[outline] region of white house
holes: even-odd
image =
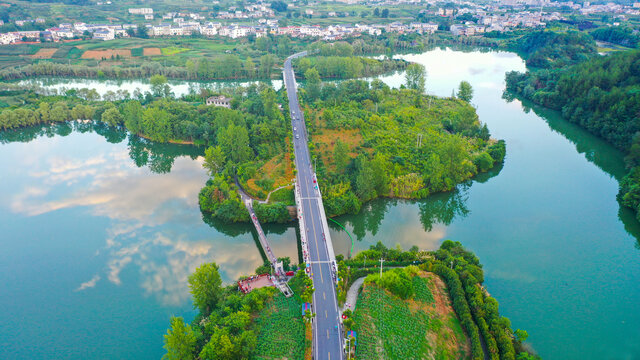
[[[98,39],[106,41],[109,40],[113,40],[115,37],[115,33],[112,29],[102,28],[104,29],[99,29],[94,31],[93,33],[93,37],[94,39]]]
[[[231,108],[230,107],[230,103],[231,99],[224,96],[213,96],[208,98],[207,97],[206,104],[209,105],[213,105],[219,107]]]
[[[18,38],[15,34],[11,33],[1,33],[0,36],[0,44],[5,45],[15,43],[18,39]]]
[[[153,14],[153,9],[151,8],[129,8],[128,10],[130,14],[142,15]]]

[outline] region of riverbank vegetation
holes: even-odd
[[[339,268],[342,285],[346,290],[356,279],[366,276],[364,287],[358,298],[354,315],[353,329],[357,331],[357,355],[366,359],[412,358],[406,354],[421,354],[417,357],[482,359],[486,358],[495,359],[536,359],[537,357],[528,353],[523,344],[527,337],[526,331],[520,330],[513,331],[509,320],[499,315],[498,302],[488,294],[482,285],[484,278],[482,266],[476,256],[464,248],[460,243],[446,240],[437,251],[421,251],[414,247],[408,251],[397,248],[387,248],[381,243],[372,246],[349,260],[339,257]],[[386,270],[380,277],[376,264],[380,258],[384,258]],[[407,266],[402,269],[394,266]]]
[[[202,38],[158,38],[150,39],[126,38],[105,42],[93,40],[84,40],[65,43],[26,44],[6,45],[0,49],[0,80],[8,81],[36,77],[65,77],[111,79],[136,79],[162,75],[170,79],[180,79],[206,81],[210,80],[269,79],[278,72],[285,58],[293,53],[316,47],[309,40],[278,36],[259,38],[243,38],[234,40],[223,38],[208,39]],[[403,68],[406,63],[399,60],[362,58],[363,52],[349,54],[325,59],[328,55],[320,54],[315,58],[318,63],[330,69],[333,64],[355,64],[358,71],[326,73],[329,78],[347,78],[363,76],[373,76]]]
[[[255,289],[246,295],[237,291],[237,285],[222,286],[217,264],[206,263],[198,267],[193,274],[189,276],[189,285],[193,298],[194,306],[199,312],[190,324],[186,324],[181,317],[171,317],[171,326],[164,337],[164,346],[167,352],[163,358],[169,360],[210,359],[303,359],[306,348],[305,337],[305,322],[301,313],[302,301],[299,294],[303,293],[307,276],[301,269],[290,282],[295,295],[287,299],[273,287]]]
[[[388,248],[379,243],[348,261],[339,255],[340,276],[349,284],[354,279],[367,276],[358,298],[355,312],[345,311],[344,331],[355,330],[357,335],[356,358],[377,359],[426,357],[440,359],[461,358],[482,359],[486,358],[527,360],[540,359],[525,350],[526,330],[512,330],[509,320],[499,315],[498,304],[482,287],[483,277],[482,266],[475,255],[463,248],[460,243],[446,240],[437,251],[419,251],[416,246],[406,252],[399,248]],[[307,322],[315,315],[310,312],[302,316],[301,305],[310,299],[313,287],[303,268],[289,282],[295,295],[287,299],[273,287],[255,289],[247,294],[237,292],[237,285],[223,286],[215,263],[206,263],[198,267],[188,280],[197,314],[189,325],[180,317],[171,317],[169,329],[164,337],[165,359],[304,359],[310,344]],[[390,260],[384,266],[394,262],[412,264],[405,267],[385,268],[381,278],[378,269],[363,260],[375,262],[380,257]]]
[[[617,52],[604,57],[589,57],[583,61],[572,66],[546,69],[524,73],[511,72],[506,75],[507,89],[510,93],[523,97],[539,105],[559,111],[564,118],[581,126],[627,153],[626,162],[631,171],[620,183],[620,190],[618,197],[622,204],[633,209],[640,221],[640,134],[640,90],[637,86],[640,82],[640,50]]]
[[[473,107],[463,100],[455,98],[440,98],[424,95],[417,89],[392,89],[376,79],[370,85],[367,81],[351,80],[337,84],[321,83],[309,80],[315,69],[307,70],[307,81],[301,95],[305,99],[307,127],[310,133],[310,146],[313,155],[327,213],[331,216],[347,213],[357,213],[363,203],[377,197],[423,198],[432,193],[451,190],[458,184],[469,179],[478,173],[486,171],[503,160],[505,153],[505,143],[491,139],[487,127],[480,123]],[[416,78],[422,79],[423,73],[418,71]],[[416,86],[422,86],[418,82],[410,82]]]

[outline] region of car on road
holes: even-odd
[[[297,133],[295,137],[297,138],[295,139],[299,139],[299,135]]]
[[[295,127],[292,129],[295,131],[297,131],[297,128]]]

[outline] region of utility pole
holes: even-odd
[[[380,280],[382,276],[383,262],[386,261],[382,258],[380,258],[380,265],[381,263],[380,270]]]
[[[419,133],[421,134],[417,134],[416,143],[416,147],[419,148],[421,147],[421,145],[423,134]]]

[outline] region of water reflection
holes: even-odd
[[[545,120],[551,130],[560,134],[574,145],[577,152],[584,155],[585,159],[597,166],[599,169],[608,174],[617,181],[620,181],[628,171],[625,165],[623,153],[606,142],[602,139],[590,133],[578,125],[565,120],[561,116],[558,112],[539,106],[527,100],[518,98],[512,94],[505,92],[502,97],[509,102],[517,101],[521,103],[523,112],[528,113],[532,111],[539,117]],[[618,201],[619,208],[618,217],[622,222],[627,233],[637,239],[636,248],[640,248],[640,224],[636,218],[632,210],[624,206]]]
[[[468,198],[468,190],[471,184],[461,184],[453,191],[449,193],[437,194],[432,195],[430,199],[418,203],[420,218],[423,227],[426,232],[432,231],[434,224],[439,224],[449,226],[456,217],[463,218],[467,216],[470,212],[466,205]]]
[[[125,94],[131,95],[137,91],[144,93],[152,91],[151,85],[147,79],[136,80],[76,79],[55,78],[40,78],[20,80],[17,84],[21,87],[36,89],[36,92],[50,94],[62,94],[68,91],[76,91],[82,89],[90,89],[95,90],[102,98],[106,95],[110,98],[114,97],[116,98],[121,97]],[[256,84],[262,81],[214,81],[206,82],[173,80],[169,80],[168,84],[173,94],[178,97],[190,94],[197,94],[203,89],[218,91],[225,89],[233,89],[242,86],[247,86],[251,84]],[[273,86],[276,91],[282,88],[282,80],[265,80]]]
[[[67,136],[74,132],[85,133],[95,133],[103,137],[108,143],[115,144],[128,140],[127,145],[129,156],[137,167],[148,166],[153,173],[161,174],[170,172],[177,157],[187,156],[194,160],[203,155],[204,149],[200,147],[180,145],[165,143],[156,143],[128,133],[123,129],[116,129],[101,122],[85,121],[74,121],[62,123],[40,126],[28,127],[13,131],[0,132],[0,144],[6,144],[14,142],[30,142],[40,137]]]
[[[409,207],[408,213],[417,210],[419,219],[423,229],[427,233],[426,238],[434,238],[425,242],[425,235],[421,230],[414,234],[404,233],[417,230],[405,228],[401,225],[395,225],[395,235],[383,242],[389,247],[398,244],[407,249],[413,245],[417,245],[428,248],[437,248],[437,243],[444,235],[444,229],[456,220],[462,220],[471,213],[467,205],[470,189],[474,182],[485,183],[499,174],[504,164],[499,164],[487,172],[479,174],[471,180],[459,185],[452,191],[433,194],[422,200],[376,199],[363,205],[360,213],[353,215],[345,215],[335,218],[338,222],[345,225],[358,242],[366,241],[372,243],[372,239],[378,235],[386,216],[393,216],[392,223],[402,223],[401,216],[411,217],[410,213],[404,214],[404,209]],[[344,231],[339,225],[330,222],[329,227],[336,235]],[[339,252],[349,256],[350,250],[338,241]],[[394,213],[389,214],[389,209],[394,209]]]

